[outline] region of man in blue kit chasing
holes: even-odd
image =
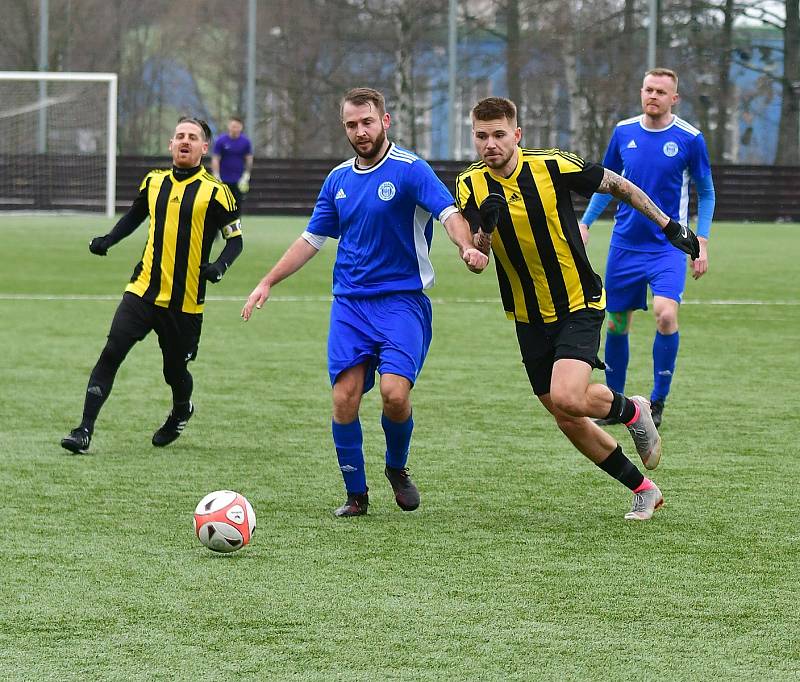
[[[679,344],[678,313],[684,290],[687,262],[686,255],[672,247],[657,225],[627,204],[620,202],[617,208],[605,275],[608,317],[605,346],[606,384],[616,392],[624,392],[629,355],[629,333],[633,311],[647,308],[647,286],[651,287],[657,328],[653,344],[654,384],[650,399],[653,421],[659,428],[675,370]],[[715,203],[715,194],[707,149],[702,132],[671,112],[678,99],[678,78],[673,70],[659,68],[646,72],[641,91],[642,114],[618,123],[613,133],[602,165],[622,175],[656,200],[665,213],[682,225],[688,225],[689,182],[694,181],[698,196],[698,215],[696,231],[700,246],[700,256],[692,262],[692,277],[699,280],[708,270],[707,246]],[[594,193],[579,225],[585,243],[588,239],[588,228],[602,213],[612,198],[609,194]]]
[[[338,518],[365,515],[369,504],[359,412],[362,395],[373,387],[377,369],[383,408],[381,421],[386,441],[385,473],[401,510],[412,511],[420,505],[420,495],[406,468],[414,422],[409,394],[422,368],[431,340],[432,305],[423,291],[435,283],[429,255],[435,217],[442,223],[469,270],[482,272],[489,258],[473,246],[470,226],[454,205],[454,198],[424,160],[386,139],[390,121],[381,92],[368,88],[355,88],[346,93],[340,109],[345,132],[356,156],[334,167],[324,182],[307,228],[251,292],[241,314],[245,321],[268,299],[272,287],[297,271],[317,253],[328,237],[340,240],[333,272],[333,299],[328,340],[328,365],[333,397],[332,435],[348,498],[334,513]]]

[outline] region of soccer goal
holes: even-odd
[[[51,211],[102,211],[110,217],[115,213],[117,99],[117,75],[112,73],[44,72],[18,72],[0,71],[0,210]]]

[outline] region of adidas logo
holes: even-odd
[[[340,188],[336,194],[335,196],[335,200],[344,199],[348,197],[342,188]]]
[[[627,148],[632,149],[636,149],[637,147],[635,140],[632,140],[628,143]]]
[[[672,376],[672,373],[669,369],[665,370],[658,371],[658,375],[661,376]]]
[[[359,469],[351,465],[347,464],[340,466],[340,470],[345,473],[350,473],[355,472]]]
[[[180,201],[178,196],[176,195],[175,197],[174,195],[170,201],[172,203],[177,203]]]
[[[508,199],[508,203],[511,203],[516,202],[521,200],[521,196],[516,192],[513,192],[511,196]]]

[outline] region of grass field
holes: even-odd
[[[58,442],[79,420],[85,386],[125,283],[143,247],[144,227],[101,259],[87,254],[88,240],[110,226],[100,218],[3,216],[4,262],[0,274],[0,343],[3,541],[0,562],[0,680],[787,680],[800,678],[800,537],[796,485],[799,475],[797,386],[800,339],[799,226],[716,224],[708,276],[688,283],[681,315],[682,354],[662,430],[665,454],[655,476],[667,503],[648,524],[624,522],[630,493],[575,452],[532,396],[518,356],[513,328],[501,311],[493,269],[479,278],[466,272],[440,227],[434,246],[434,343],[413,397],[416,423],[410,463],[423,497],[417,513],[401,513],[383,476],[379,396],[367,394],[362,411],[371,502],[369,517],[337,521],[330,513],[344,498],[330,437],[325,345],[333,243],[302,271],[274,290],[274,298],[246,325],[239,318],[240,306],[262,273],[304,226],[299,219],[246,219],[245,252],[208,302],[199,357],[194,364],[196,415],[181,438],[166,450],[154,450],[149,439],[171,406],[155,337],[149,337],[129,354],[101,416],[89,456],[65,456]],[[205,493],[222,487],[242,491],[254,505],[259,525],[252,545],[233,555],[218,556],[201,547],[190,530],[194,506]],[[639,312],[634,321],[628,392],[650,392],[652,316]],[[592,231],[591,256],[598,269],[603,264],[609,226],[600,224]],[[613,427],[628,452],[634,452],[625,429]]]

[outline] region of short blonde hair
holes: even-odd
[[[664,68],[655,68],[647,71],[644,76],[645,78],[648,76],[663,76],[671,78],[674,81],[676,90],[677,92],[678,82],[678,76],[676,72],[670,69]]]

